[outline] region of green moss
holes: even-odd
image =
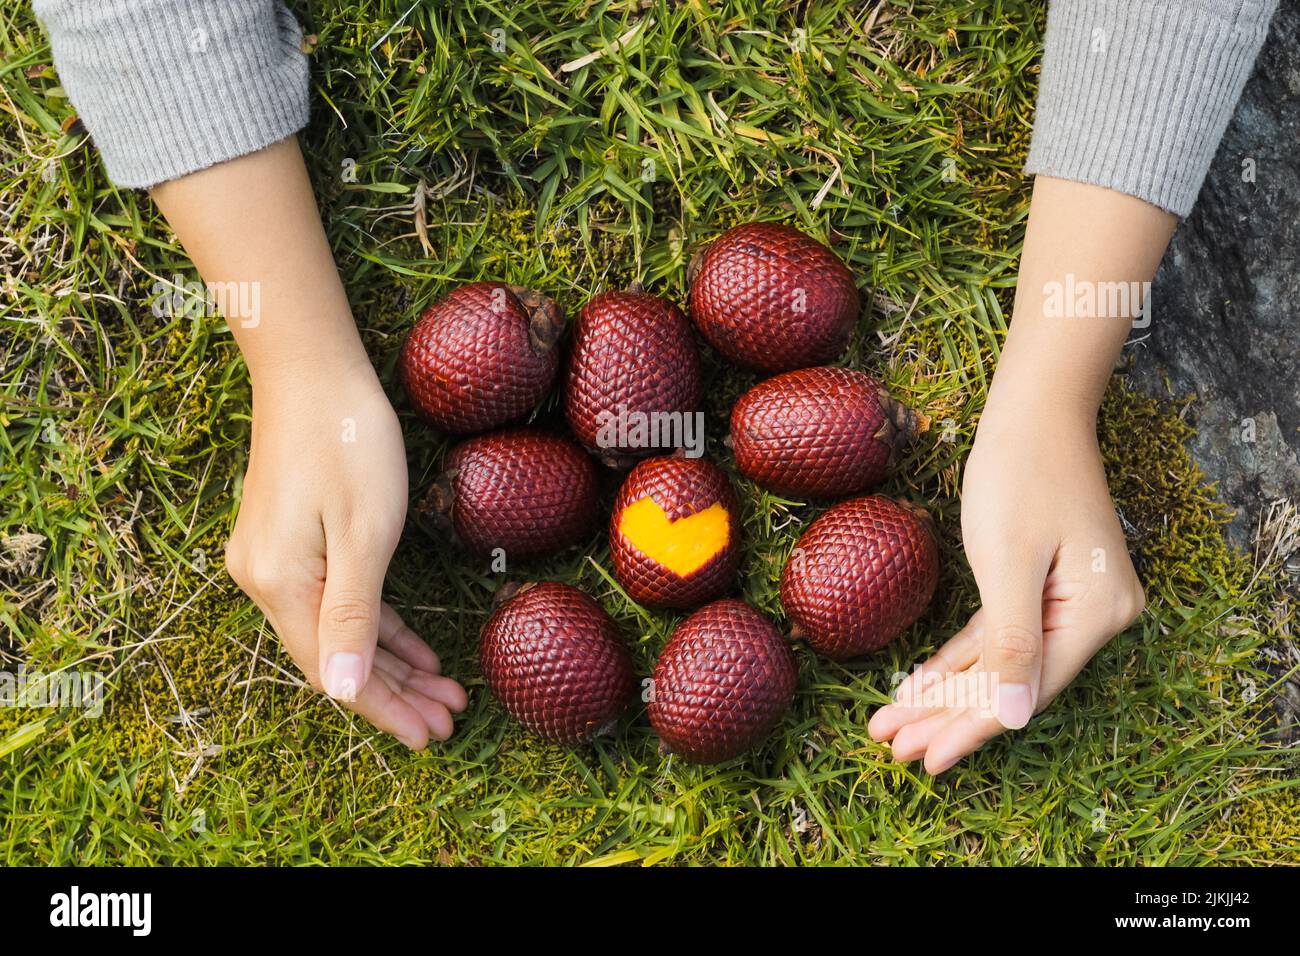
[[[1216,581],[1231,590],[1242,591],[1251,573],[1249,562],[1231,551],[1223,532],[1233,513],[1214,497],[1214,491],[1187,451],[1192,430],[1170,405],[1133,393],[1116,380],[1106,392],[1099,421],[1099,437],[1107,467],[1110,490],[1135,552],[1135,564],[1144,580],[1181,593],[1203,589],[1208,581]]]
[[[1300,787],[1291,786],[1269,789],[1276,782],[1265,779],[1256,781],[1225,808],[1207,829],[1207,842],[1217,843],[1216,855],[1237,862],[1265,863],[1282,862],[1293,865],[1300,861]]]

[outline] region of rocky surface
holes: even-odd
[[[1223,499],[1238,511],[1229,532],[1234,544],[1251,550],[1262,509],[1280,498],[1300,503],[1300,0],[1282,0],[1269,36],[1204,185],[1193,214],[1180,226],[1152,288],[1151,327],[1136,332],[1128,347],[1134,358],[1129,378],[1142,389],[1181,401],[1191,398],[1187,411],[1198,432],[1192,451],[1210,479],[1218,482]]]
[[[1233,543],[1249,551],[1276,548],[1277,534],[1256,534],[1271,505],[1283,499],[1300,506],[1300,0],[1282,0],[1269,35],[1190,218],[1179,227],[1153,285],[1150,328],[1136,331],[1127,350],[1134,356],[1128,376],[1139,388],[1183,402],[1197,433],[1191,452],[1237,514],[1228,531]],[[1300,661],[1294,639],[1287,634],[1294,594],[1300,593],[1300,549],[1282,555],[1286,583],[1275,614],[1280,640],[1267,648],[1265,669],[1281,678]],[[1280,683],[1274,702],[1277,740],[1286,746],[1300,740],[1300,682],[1293,677]]]

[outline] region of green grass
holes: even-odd
[[[1152,604],[1136,626],[1108,646],[1063,697],[1025,732],[998,741],[939,780],[892,761],[864,730],[894,671],[908,668],[957,628],[977,600],[958,542],[960,473],[1005,328],[1028,195],[1020,170],[1030,128],[1043,17],[1036,2],[475,3],[455,12],[412,9],[409,0],[359,0],[303,11],[313,34],[313,121],[303,138],[326,225],[366,343],[406,423],[413,495],[434,475],[444,444],[416,423],[392,376],[400,340],[422,306],[461,281],[500,277],[553,293],[572,312],[594,291],[635,280],[680,299],[690,250],[727,225],[751,218],[782,218],[831,241],[868,288],[869,307],[848,357],[935,420],[885,489],[931,502],[942,534],[945,573],[930,613],[891,650],[845,667],[800,652],[800,686],[793,711],[761,750],[714,769],[661,758],[642,713],[631,714],[611,741],[579,752],[545,747],[515,727],[484,689],[473,646],[497,580],[409,529],[389,574],[388,594],[470,690],[471,704],[453,740],[414,757],[303,687],[261,616],[224,576],[220,552],[235,520],[249,432],[249,383],[228,331],[219,321],[154,316],[149,304],[155,279],[196,275],[147,198],[109,186],[50,67],[48,46],[25,4],[0,12],[0,322],[0,455],[0,669],[93,669],[110,677],[104,716],[12,708],[0,712],[0,858],[9,863],[500,862],[557,863],[1094,863],[1298,862],[1295,754],[1270,743],[1265,653],[1290,625],[1273,567],[1224,546],[1221,510],[1185,453],[1186,432],[1175,412],[1113,386],[1104,410],[1101,439]],[[747,525],[743,594],[779,618],[775,586],[782,560],[815,511],[738,482]],[[634,607],[614,587],[599,535],[583,549],[511,575],[560,579],[586,586],[626,630],[643,674],[677,619]],[[718,452],[729,404],[751,380],[706,356],[712,450]],[[425,193],[426,253],[414,213],[417,189]]]

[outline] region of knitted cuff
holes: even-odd
[[[1033,136],[1025,171],[1108,187],[1143,199],[1181,217],[1189,213],[1263,41],[1278,0],[1053,0],[1050,6]]]
[[[302,50],[302,30],[280,0],[36,0],[33,8],[48,30],[58,76],[102,157],[111,180],[123,187],[147,187],[260,149],[286,138],[307,124],[308,112],[308,59]]]

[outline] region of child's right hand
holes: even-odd
[[[252,444],[239,516],[225,556],[230,575],[262,609],[308,682],[414,749],[422,749],[431,737],[445,741],[453,731],[452,715],[467,707],[466,693],[458,683],[440,675],[439,658],[380,597],[385,573],[403,527],[407,501],[407,472],[401,432],[395,415],[370,365],[360,353],[340,368],[314,368],[310,382],[295,370],[254,378],[254,419]]]
[[[452,734],[452,714],[466,707],[466,694],[458,684],[439,675],[439,660],[381,599],[384,576],[402,529],[407,503],[406,463],[400,426],[364,350],[319,217],[314,196],[296,139],[290,138],[258,151],[160,184],[151,193],[210,288],[238,289],[222,308],[244,357],[253,386],[253,437],[239,516],[226,555],[231,576],[259,605],[309,682],[415,749]]]

